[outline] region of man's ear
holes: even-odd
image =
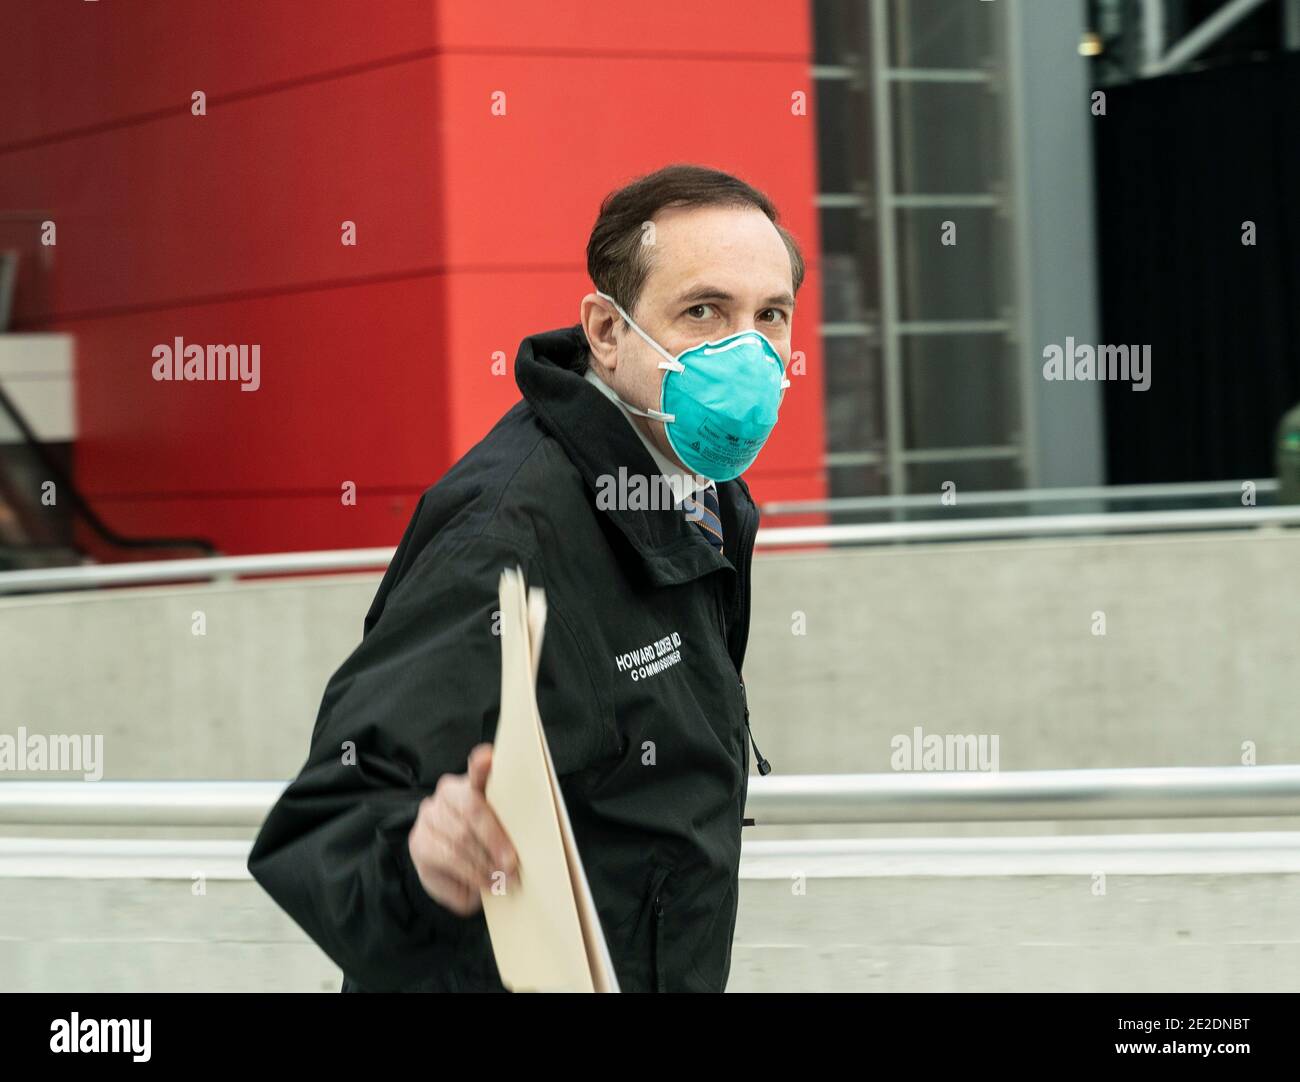
[[[616,369],[618,342],[615,330],[620,319],[593,292],[582,299],[580,310],[580,319],[588,344],[589,366],[596,369],[598,375],[609,375]]]

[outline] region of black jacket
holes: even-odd
[[[737,875],[748,774],[747,711],[740,674],[748,635],[751,555],[759,516],[743,480],[718,485],[727,555],[719,554],[680,510],[601,510],[596,500],[600,475],[657,474],[653,461],[619,409],[583,378],[587,344],[580,325],[524,339],[514,369],[523,398],[435,485],[423,494],[365,620],[363,640],[326,686],[306,764],[269,813],[250,854],[249,871],[345,972],[344,990],[501,990],[483,913],[462,919],[423,892],[406,847],[418,805],[445,772],[464,773],[470,748],[494,737],[500,689],[500,640],[493,631],[500,571],[517,565],[546,592],[548,615],[538,686],[539,711],[622,990],[724,990],[737,908]]]

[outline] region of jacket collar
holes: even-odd
[[[528,336],[520,344],[515,364],[516,383],[548,433],[558,441],[595,496],[601,476],[616,475],[621,465],[632,475],[655,477],[660,471],[640,439],[617,406],[586,380],[587,342],[581,324]],[[677,585],[719,570],[736,573],[731,561],[713,549],[680,509],[638,510],[616,508],[601,511],[619,530],[639,556],[655,586]],[[747,487],[740,479],[717,484],[728,553],[747,552],[757,525],[757,513]]]

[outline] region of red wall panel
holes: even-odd
[[[578,301],[590,287],[584,271],[586,241],[603,195],[636,176],[677,159],[732,170],[770,194],[803,246],[811,271],[798,299],[793,346],[806,354],[806,375],[794,377],[776,433],[748,477],[761,496],[766,476],[793,477],[809,497],[824,495],[824,414],[818,327],[821,318],[815,207],[815,133],[813,116],[792,113],[792,93],[811,90],[807,61],[730,59],[725,61],[640,56],[613,60],[592,55],[538,56],[501,55],[451,56],[445,58],[440,126],[447,227],[445,251],[450,266],[452,357],[479,359],[498,349],[503,328],[515,335],[578,321]],[[452,378],[453,447],[457,454],[473,443],[501,410],[501,389],[476,359]],[[495,91],[505,92],[505,116],[494,115],[490,105]],[[518,319],[524,311],[554,314],[541,324]],[[700,113],[700,123],[683,122]]]
[[[441,0],[436,5],[436,37],[443,50],[476,49],[488,53],[522,49],[533,50],[558,57],[579,52],[597,55],[608,52],[645,53],[655,51],[681,56],[755,57],[764,54],[805,61],[812,54],[808,5],[798,0],[655,0],[546,0],[502,0],[489,4]]]
[[[334,494],[291,495],[249,492],[233,496],[206,497],[201,499],[131,498],[104,501],[100,509],[116,529],[133,535],[180,537],[213,537],[213,524],[219,524],[222,551],[233,554],[312,551],[328,548],[363,548],[397,544],[426,484],[415,489],[388,489],[359,488],[356,506],[343,506]],[[131,559],[159,559],[157,551],[132,553]],[[190,557],[194,552],[176,550],[165,555]],[[92,552],[99,554],[98,545],[88,537]]]
[[[270,87],[358,66],[396,62],[408,53],[430,50],[434,43],[434,0],[382,0],[382,4],[343,0],[73,0],[5,0],[0,38],[0,100],[6,104],[0,130],[0,151],[29,140],[56,137],[167,110],[188,115],[191,92],[201,90],[217,101],[235,94],[264,94]]]
[[[373,284],[275,294],[258,298],[81,321],[68,326],[76,334],[79,400],[78,481],[95,498],[158,494],[185,498],[231,492],[317,491],[333,497],[344,480],[380,486],[423,486],[446,465],[448,454],[443,362],[433,349],[444,324],[439,280],[428,275]],[[151,349],[177,336],[189,343],[243,342],[260,344],[260,389],[246,393],[237,382],[157,382],[152,377]]]
[[[796,378],[775,436],[749,478],[760,499],[824,494],[814,118],[791,113],[791,94],[810,91],[808,5],[777,0],[728,3],[445,2],[438,0],[228,2],[117,0],[25,6],[0,44],[0,210],[38,210],[60,227],[47,290],[26,294],[23,328],[71,330],[78,342],[78,478],[108,521],[123,531],[209,535],[227,552],[385,544],[395,542],[416,497],[517,399],[512,363],[521,336],[575,322],[586,280],[584,246],[602,196],[629,179],[671,161],[693,161],[733,171],[770,193],[803,245],[811,273],[799,298],[794,337],[809,370]],[[190,343],[260,343],[262,389],[248,394],[233,383],[155,383],[151,348],[178,335]],[[191,117],[188,94],[197,87],[210,94],[208,117]],[[359,507],[346,509],[337,498],[344,479],[359,484]],[[339,222],[358,222],[358,247],[339,245]],[[491,115],[492,92],[506,92],[507,115]],[[492,374],[493,354],[505,354],[506,375]]]
[[[676,160],[728,169],[766,191],[777,201],[798,233],[811,232],[815,146],[812,117],[790,115],[790,93],[809,87],[805,64],[630,59],[454,56],[445,58],[439,131],[447,221],[446,252],[450,265],[564,263],[584,266],[587,239],[604,194],[637,176]],[[506,116],[494,116],[489,109],[494,91],[505,92]]]
[[[171,116],[11,152],[0,175],[0,206],[48,208],[58,228],[51,308],[23,313],[31,321],[127,308],[149,308],[193,299],[296,288],[315,283],[431,269],[441,229],[433,128],[436,113],[435,62],[428,59],[231,102],[203,117]],[[357,246],[340,244],[340,226],[345,219],[357,223]]]

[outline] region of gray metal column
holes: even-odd
[[[1077,50],[1086,25],[1084,1],[1044,3],[1010,0],[1013,77],[1020,81],[1012,95],[1013,129],[1016,135],[1018,219],[1025,266],[1022,363],[1033,426],[1032,475],[1037,486],[1098,485],[1106,480],[1101,385],[1095,382],[1046,382],[1042,376],[1042,349],[1050,343],[1064,344],[1065,337],[1098,345],[1100,338],[1094,212],[1092,126],[1108,122],[1106,116],[1092,117],[1087,63]]]

